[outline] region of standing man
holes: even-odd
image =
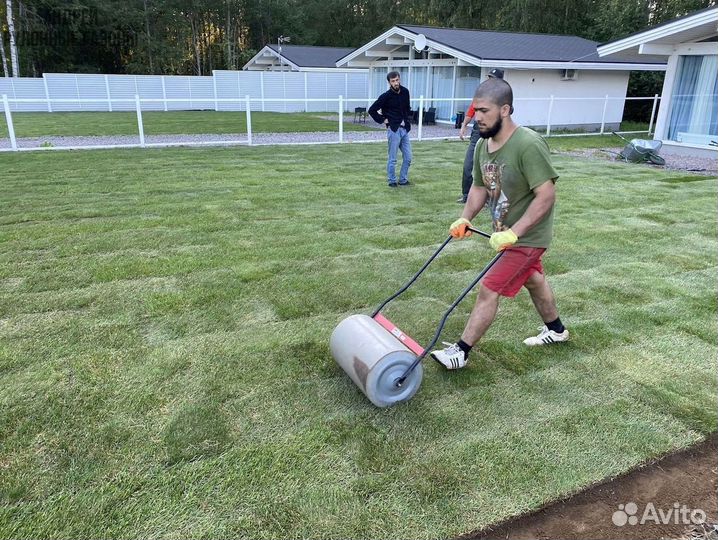
[[[557,173],[551,163],[548,145],[536,132],[514,123],[511,117],[513,97],[511,86],[502,79],[492,78],[483,82],[476,90],[473,101],[481,137],[474,156],[473,183],[461,216],[450,227],[450,234],[457,239],[470,235],[471,220],[486,206],[491,215],[494,231],[489,241],[493,248],[504,253],[482,279],[476,302],[460,339],[444,349],[432,351],[431,356],[449,370],[465,367],[471,349],[485,333],[495,318],[501,296],[513,297],[525,286],[544,324],[539,335],[525,339],[523,343],[531,347],[568,341],[569,333],[560,320],[553,293],[546,280],[541,262],[541,258],[551,242]]]
[[[480,131],[477,123],[475,121],[470,137],[469,146],[466,153],[464,163],[462,177],[462,194],[456,202],[463,204],[467,203],[468,194],[473,182],[473,165],[474,151],[477,143],[480,138]],[[460,130],[459,137],[463,141],[465,137],[468,124],[474,119],[475,113],[474,107],[472,102],[467,109],[465,117]],[[488,74],[488,78],[494,78],[503,79],[504,75],[504,71],[495,67]]]
[[[412,158],[412,151],[409,137],[411,112],[409,90],[400,84],[400,73],[393,71],[387,74],[387,78],[390,88],[377,99],[371,106],[368,112],[377,123],[384,124],[387,130],[388,148],[387,177],[389,187],[397,187],[397,182],[395,171],[398,149],[403,153],[398,185],[409,185],[408,171]]]

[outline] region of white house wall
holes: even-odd
[[[599,71],[579,70],[576,80],[562,80],[562,70],[554,69],[536,70],[522,70],[510,69],[505,71],[504,77],[511,85],[514,93],[515,107],[514,119],[525,126],[546,126],[549,107],[551,107],[551,125],[558,127],[600,127],[603,119],[608,127],[616,127],[622,120],[629,75],[628,71]],[[449,120],[455,112],[466,108],[479,81],[466,84],[452,83],[447,77],[453,76],[453,66],[444,60],[442,66],[432,66],[429,84],[425,85],[426,77],[422,75],[419,81],[415,80],[423,68],[413,68],[409,78],[407,66],[391,68],[382,64],[372,70],[373,86],[371,94],[375,97],[388,88],[385,76],[389,68],[400,72],[404,83],[412,92],[413,107],[418,107],[416,100],[422,93],[426,100],[425,108],[436,106],[438,120]],[[452,98],[451,88],[455,88],[453,97],[466,99],[454,102],[432,101],[432,98]],[[483,67],[484,78],[490,67]],[[553,106],[549,105],[552,94],[554,98]],[[467,67],[457,67],[457,71]],[[611,98],[606,102],[606,94]],[[604,104],[606,108],[604,119]]]
[[[668,117],[670,109],[670,105],[673,89],[675,83],[679,62],[679,54],[672,54],[668,59],[667,69],[665,74],[661,97],[661,106],[658,111],[654,136],[654,139],[661,140],[666,138],[668,133]]]
[[[668,135],[672,98],[680,63],[680,56],[685,55],[701,55],[706,52],[713,54],[717,53],[715,41],[708,43],[694,43],[674,44],[672,47],[674,51],[669,57],[662,91],[661,104],[657,117],[654,139],[660,140],[675,153],[691,153],[698,155],[714,155],[716,151],[712,148],[707,148],[702,145],[686,143],[678,143],[667,139]],[[706,45],[710,47],[707,52],[701,47]],[[689,151],[683,152],[684,148]]]
[[[715,55],[718,51],[718,45],[715,41],[718,9],[714,8],[696,12],[673,21],[598,47],[599,56],[607,56],[626,51],[663,56],[667,57],[667,66],[655,128],[654,139],[663,141],[663,154],[679,154],[715,158],[715,148],[709,145],[689,142],[679,142],[668,140],[673,94],[676,85],[681,56],[699,55]]]
[[[514,119],[523,125],[545,126],[551,95],[555,96],[551,112],[551,125],[559,127],[564,126],[601,126],[606,94],[610,97],[606,107],[605,120],[606,124],[618,124],[622,120],[629,73],[621,72],[579,70],[576,80],[561,80],[561,72],[557,70],[506,70],[504,77],[512,86],[514,97]]]

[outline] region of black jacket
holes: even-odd
[[[396,133],[403,121],[407,133],[411,128],[411,119],[410,94],[407,88],[400,86],[398,93],[392,90],[391,88],[381,95],[371,106],[368,112],[373,119],[378,123],[383,124],[386,118],[388,120],[390,129]],[[381,109],[381,113],[377,112]]]

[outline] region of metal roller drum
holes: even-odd
[[[372,403],[379,407],[387,407],[409,399],[417,392],[421,383],[423,372],[421,363],[414,368],[399,388],[395,382],[401,377],[417,358],[415,354],[371,317],[358,313],[345,319],[334,329],[330,339],[330,350],[335,360]]]
[[[418,390],[423,376],[422,361],[437,342],[448,316],[458,304],[477,284],[504,252],[499,252],[452,304],[443,316],[431,342],[425,347],[421,346],[382,314],[382,309],[408,289],[453,238],[449,236],[419,270],[402,288],[387,299],[376,309],[371,317],[361,314],[353,315],[343,320],[334,330],[330,338],[330,349],[335,360],[374,405],[381,407],[387,407],[410,399]],[[470,227],[468,229],[486,238],[490,238],[489,234]]]

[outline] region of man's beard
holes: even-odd
[[[486,139],[491,138],[498,134],[502,127],[502,118],[500,117],[494,125],[489,127],[484,130],[484,129],[479,128],[479,134],[481,138]]]

